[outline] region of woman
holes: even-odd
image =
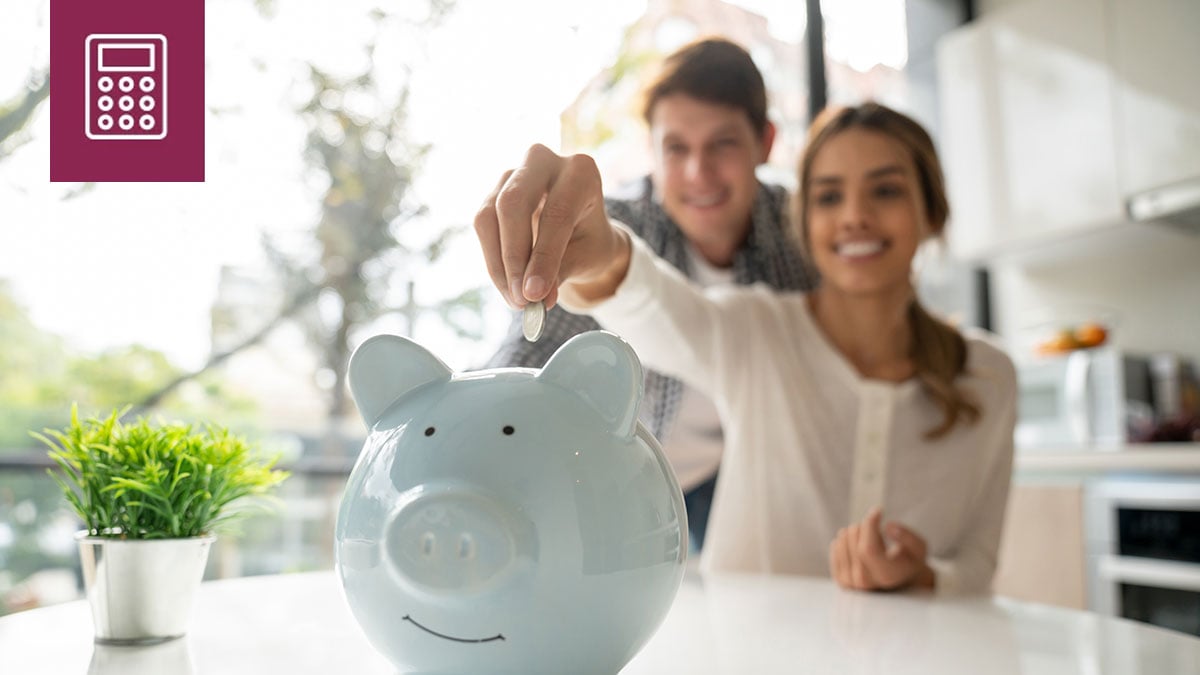
[[[596,165],[587,156],[560,157],[541,146],[532,147],[522,167],[506,174],[478,214],[475,224],[491,277],[512,306],[540,300],[590,314],[629,341],[648,365],[688,382],[713,397],[726,429],[726,447],[701,564],[705,570],[829,574],[842,586],[860,589],[936,588],[939,592],[986,591],[993,576],[1010,477],[1015,416],[1015,375],[1010,359],[978,334],[964,335],[929,315],[917,301],[911,279],[911,263],[921,241],[942,234],[948,213],[939,162],[928,134],[910,118],[875,103],[825,112],[814,124],[799,168],[798,235],[823,281],[812,293],[777,293],[764,288],[698,290],[604,214]],[[719,189],[705,195],[701,185],[695,200],[720,204]]]

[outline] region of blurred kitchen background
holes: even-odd
[[[959,323],[997,331],[1009,347],[1021,373],[1019,454],[996,590],[1012,597],[1109,612],[1200,635],[1200,256],[1200,7],[1194,0],[612,0],[605,2],[435,0],[389,3],[349,0],[331,5],[270,0],[206,1],[207,182],[200,184],[49,184],[49,0],[9,0],[0,29],[0,614],[80,597],[74,519],[47,473],[49,462],[28,431],[65,425],[74,401],[86,415],[129,404],[152,417],[217,421],[253,438],[293,471],[278,511],[247,521],[239,538],[220,538],[205,575],[211,578],[330,568],[333,513],[364,433],[344,389],[345,359],[363,337],[382,331],[411,335],[460,370],[482,363],[499,342],[510,316],[488,283],[469,224],[483,196],[532,142],[595,155],[610,187],[642,174],[649,163],[636,97],[648,64],[697,36],[722,33],[747,47],[765,74],[780,135],[762,178],[791,186],[807,120],[824,105],[875,99],[913,114],[933,132],[945,161],[953,213],[948,242],[922,252],[920,286],[929,303]]]

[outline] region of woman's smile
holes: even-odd
[[[879,257],[891,247],[891,240],[881,239],[862,239],[858,240],[835,243],[834,252],[841,258],[852,261],[871,259]]]

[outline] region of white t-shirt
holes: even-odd
[[[967,333],[967,371],[957,382],[979,402],[983,416],[974,424],[961,423],[937,441],[924,440],[923,433],[941,423],[942,413],[914,379],[899,383],[864,379],[821,333],[809,312],[804,293],[777,293],[764,286],[716,287],[704,294],[635,237],[628,275],[613,297],[583,310],[630,342],[646,365],[683,380],[712,397],[725,424],[725,448],[701,561],[702,570],[829,575],[828,549],[839,528],[861,520],[873,505],[882,505],[885,519],[899,521],[925,537],[939,592],[987,591],[994,573],[1011,474],[1016,383],[1012,361],[981,333]]]
[[[683,492],[687,492],[711,478],[716,472],[720,464],[724,443],[718,410],[709,398],[685,382],[676,415],[664,443],[663,450],[675,471]],[[712,265],[689,244],[687,250],[692,282],[703,288],[734,283],[733,269],[719,269]]]

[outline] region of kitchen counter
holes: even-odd
[[[915,593],[863,593],[839,589],[829,579],[779,576],[700,576],[689,572],[662,627],[620,675],[761,675],[809,673],[972,674],[1004,673],[1041,674],[1155,673],[1200,674],[1200,639],[1134,622],[1084,612],[1001,599],[943,599]],[[262,673],[392,675],[396,672],[368,643],[353,620],[333,572],[243,578],[202,584],[190,635],[158,646],[138,648],[93,645],[88,604],[78,601],[0,618],[0,672],[27,675],[258,675]]]
[[[1200,474],[1200,443],[1156,443],[1152,444],[1131,444],[1112,449],[1069,447],[1031,450],[1018,448],[1014,460],[1014,469],[1019,474],[1057,472],[1090,474],[1095,473],[1145,473]]]

